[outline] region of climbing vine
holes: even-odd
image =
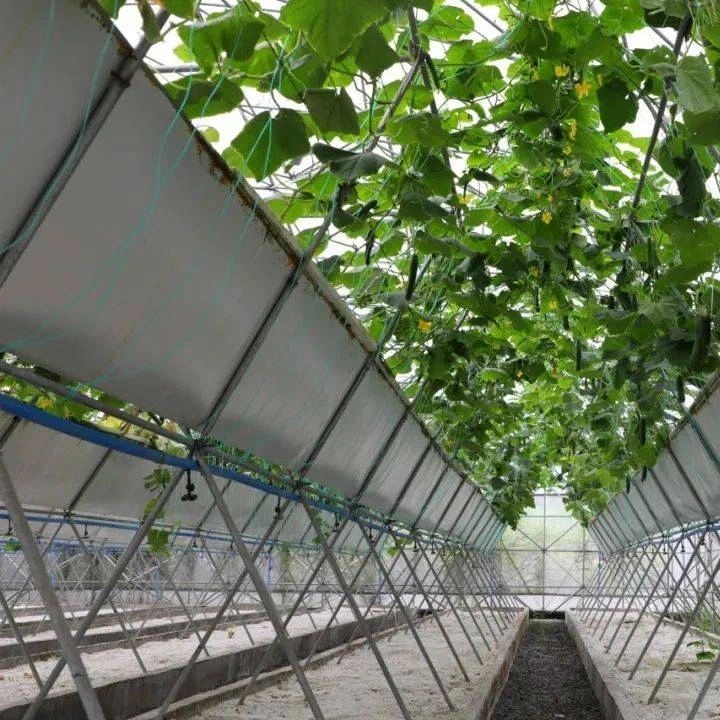
[[[138,6],[147,37],[171,49],[184,68],[160,74],[165,90],[239,174],[250,179],[278,217],[290,227],[377,340],[398,308],[403,310],[384,355],[426,421],[489,494],[499,513],[513,526],[539,486],[564,486],[568,508],[582,520],[601,509],[632,473],[652,465],[682,410],[716,367],[717,253],[720,248],[716,142],[720,142],[720,19],[717,1],[649,0],[334,0],[240,1],[220,13],[193,0],[140,0]],[[106,10],[117,17],[122,1],[101,0]],[[157,22],[159,7],[172,14],[168,25]]]
[[[143,518],[151,513],[156,507],[163,492],[172,479],[171,471],[165,467],[156,467],[152,472],[144,478],[144,486],[150,497],[144,509]],[[153,552],[162,557],[169,557],[169,548],[171,532],[176,526],[169,527],[157,525],[148,530],[147,539],[148,547]],[[162,523],[167,517],[164,509],[157,515],[157,521]]]

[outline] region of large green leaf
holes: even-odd
[[[585,43],[589,38],[598,25],[596,16],[586,11],[569,11],[568,13],[559,17],[553,17],[552,21],[553,29],[561,35],[564,45],[568,47],[576,48]],[[605,6],[606,8],[611,4],[606,2]]]
[[[367,29],[358,42],[355,58],[359,68],[373,77],[377,77],[390,67],[399,61],[399,56],[388,44],[384,36],[374,23]]]
[[[625,81],[618,78],[613,78],[604,82],[597,90],[601,121],[606,132],[613,132],[622,128],[625,124],[634,120],[638,110],[638,101],[635,95],[629,88]]]
[[[704,201],[706,197],[705,175],[695,153],[691,150],[686,157],[675,159],[682,171],[677,181],[682,201],[674,208],[677,213],[687,217],[696,217],[701,215]]]
[[[690,142],[702,145],[713,145],[720,142],[720,106],[709,110],[698,113],[687,111],[683,114],[683,119],[687,128]]]
[[[549,29],[546,23],[538,20],[530,19],[520,21],[507,33],[499,41],[502,46],[507,46],[515,52],[526,54],[530,57],[538,58],[561,59],[563,54],[562,39],[560,34]]]
[[[336,176],[343,180],[352,181],[366,175],[372,175],[382,168],[386,161],[383,157],[371,152],[357,153],[347,151],[324,144],[319,143],[312,146],[313,152],[321,162],[327,163],[329,170]]]
[[[662,228],[669,236],[673,244],[678,250],[683,264],[692,267],[712,260],[720,249],[720,227],[710,222],[702,222],[694,220],[676,218],[667,220],[662,224]]]
[[[325,61],[333,60],[350,47],[353,41],[374,22],[382,18],[386,11],[380,0],[288,0],[281,12],[281,20],[293,29],[305,32],[311,45]]]
[[[441,158],[434,155],[428,154],[416,166],[417,172],[421,174],[423,181],[430,189],[433,193],[444,196],[450,195],[454,188],[454,175]]]
[[[414,242],[415,248],[420,252],[427,254],[439,254],[445,257],[452,257],[462,252],[467,252],[456,242],[446,238],[439,238],[421,230],[415,235]]]
[[[189,76],[163,86],[169,96],[177,106],[181,107],[187,117],[194,119],[228,112],[237,108],[244,97],[240,87],[226,78],[222,78],[215,82],[200,79]]]
[[[329,89],[308,89],[303,95],[303,99],[312,118],[322,133],[358,134],[360,130],[357,114],[353,103],[346,90],[343,88],[339,90]]]
[[[552,14],[553,10],[557,4],[557,0],[525,0],[521,6],[524,13],[542,20],[547,20]]]
[[[178,34],[206,73],[211,73],[214,67],[225,58],[235,61],[244,61],[252,57],[256,45],[266,24],[261,20],[243,12],[239,4],[235,9],[211,16],[204,22],[184,25],[178,28]]]
[[[429,14],[428,19],[418,24],[418,30],[429,38],[446,42],[458,40],[474,30],[474,21],[464,10],[450,5],[442,5]]]
[[[423,112],[400,117],[393,121],[388,128],[388,132],[395,142],[405,145],[417,144],[427,148],[436,148],[449,145],[452,141],[450,135],[442,126],[440,118],[431,112]]]
[[[549,81],[541,80],[529,82],[526,86],[526,91],[529,97],[537,108],[545,115],[549,117],[554,116],[557,100],[554,87]]]
[[[704,23],[701,29],[703,37],[708,44],[716,49],[720,49],[720,22],[714,22],[712,23]]]
[[[417,220],[425,220],[431,218],[441,218],[449,214],[449,211],[437,202],[417,192],[410,192],[403,195],[400,199],[400,203],[398,209],[398,217]]]
[[[487,96],[501,89],[505,83],[501,72],[496,66],[489,64],[479,64],[471,60],[467,65],[460,65],[450,62],[446,65],[440,64],[444,71],[445,79],[444,88],[445,94],[449,97],[465,100],[472,100],[477,97]]]
[[[258,179],[266,177],[274,172],[285,162],[305,154],[310,150],[306,126],[300,114],[293,110],[283,109],[273,116],[267,111],[260,113],[249,122],[232,142],[230,146],[242,156],[247,173]]]
[[[187,19],[194,19],[197,11],[200,0],[156,0],[159,4],[172,14]]]
[[[318,55],[306,44],[302,44],[295,49],[284,61],[285,72],[277,72],[277,66],[274,62],[270,73],[272,86],[277,88],[284,96],[298,103],[302,102],[303,95],[307,89],[321,87],[327,78],[327,71]]]
[[[658,279],[655,286],[661,291],[669,291],[695,281],[701,275],[710,269],[710,262],[706,260],[695,264],[690,264],[681,262],[671,267],[662,274]]]
[[[704,57],[696,56],[685,56],[676,64],[676,85],[678,93],[678,102],[685,109],[696,113],[700,113],[712,109],[715,105],[715,94],[710,70]]]
[[[600,23],[603,30],[606,34],[621,35],[639,30],[645,26],[644,22],[643,9],[639,0],[608,0],[604,3],[604,8],[600,16]]]
[[[651,15],[662,15],[679,19],[684,17],[688,10],[685,0],[640,0],[642,7]]]

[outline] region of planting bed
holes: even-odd
[[[508,627],[499,638],[501,647],[487,650],[467,614],[461,616],[485,664],[480,665],[456,620],[450,615],[443,615],[442,620],[470,678],[470,683],[464,680],[434,620],[426,616],[418,627],[422,639],[455,705],[455,712],[448,709],[416,644],[410,633],[399,632],[379,641],[381,652],[414,720],[430,720],[437,717],[459,720],[476,717],[486,703],[488,693],[495,692],[498,684],[492,682],[501,672],[503,664],[508,661],[508,641],[522,631],[524,615],[508,616]],[[343,657],[340,663],[335,657],[308,671],[308,679],[327,720],[356,720],[361,718],[394,719],[402,716],[370,648],[364,645]],[[233,720],[240,716],[247,720],[307,720],[312,717],[296,680],[290,677],[247,698],[242,707],[236,697],[204,710],[196,716],[202,720]],[[487,633],[487,620],[476,615],[481,628]]]
[[[197,612],[192,615],[193,621],[191,626],[186,615],[177,612],[165,613],[165,617],[155,617],[151,619],[131,612],[120,613],[126,630],[137,645],[153,640],[192,636],[195,631],[201,631],[206,628],[215,616],[215,612],[211,607],[202,612]],[[108,624],[108,619],[106,615],[101,623],[88,629],[79,645],[87,652],[95,652],[113,647],[130,647],[119,624]],[[59,653],[59,647],[54,630],[27,633],[29,625],[25,625],[21,630],[26,651],[34,658],[47,657]],[[13,636],[0,638],[0,668],[8,668],[26,662],[22,649]],[[254,624],[267,617],[263,611],[248,611],[228,614],[219,627],[225,628],[232,624],[240,626],[242,632],[242,624]],[[47,624],[43,620],[42,627]]]
[[[688,646],[688,642],[699,640],[699,635],[690,633],[685,637],[654,702],[648,705],[647,701],[682,630],[682,625],[671,620],[664,620],[632,680],[627,679],[657,620],[657,615],[646,615],[641,622],[619,664],[615,667],[615,661],[638,615],[633,611],[621,624],[622,612],[615,612],[610,619],[610,624],[601,642],[599,638],[609,617],[603,614],[599,630],[593,635],[598,624],[596,619],[592,630],[579,619],[578,613],[573,613],[568,620],[575,633],[581,652],[585,652],[605,688],[605,692],[619,708],[617,716],[629,720],[639,718],[650,720],[685,720],[708,674],[710,663],[696,661],[697,646]],[[720,716],[720,674],[712,684],[696,717],[700,720],[717,720]],[[606,653],[605,648],[619,624],[620,629],[610,651]]]
[[[116,648],[109,650],[91,653],[83,652],[83,659],[93,685],[99,686],[124,679],[143,675],[130,649]],[[146,642],[138,650],[149,673],[185,664],[199,641],[193,635],[187,638],[176,638],[168,640]],[[37,691],[37,687],[28,667],[24,665],[2,671],[0,675],[0,718],[9,717],[4,711],[11,706],[15,706],[32,699]],[[249,647],[251,643],[240,625],[213,632],[206,648],[212,657]],[[265,643],[274,638],[275,633],[270,622],[266,621],[252,625],[251,632],[256,643]],[[298,635],[312,631],[314,627],[309,614],[295,616],[290,623],[288,632],[292,635]],[[74,692],[74,683],[66,667],[55,684],[51,696],[64,692]],[[55,665],[56,659],[37,661],[36,666],[41,678],[45,678]],[[331,615],[328,611],[314,613],[312,618],[319,627],[323,627]],[[340,623],[350,623],[354,617],[349,609],[342,609],[337,617]]]
[[[118,613],[126,624],[134,622],[159,618],[185,617],[184,610],[178,605],[155,604],[153,605],[130,605],[125,607],[117,606]],[[26,609],[14,607],[13,612],[15,624],[22,632],[38,633],[48,630],[52,630],[52,624],[47,613],[43,613],[40,609]],[[93,620],[92,628],[117,624],[117,617],[110,607],[101,609]],[[85,608],[66,609],[64,613],[69,625],[73,629],[77,628],[88,612]],[[186,605],[187,609],[193,616],[197,613],[212,611],[213,605],[196,606],[192,605]],[[8,622],[0,622],[0,638],[13,636],[12,630]],[[262,608],[257,604],[235,605],[240,612],[254,612]]]

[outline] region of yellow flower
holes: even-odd
[[[572,175],[572,171],[570,168],[566,167],[567,168],[563,168],[562,173],[565,178],[569,177]]]
[[[577,122],[575,119],[571,119],[570,124],[569,132],[569,136],[571,140],[575,140],[576,139],[577,131]]]
[[[574,88],[579,98],[584,98],[589,92],[590,88],[590,84],[587,80],[583,80],[583,82],[574,84]]]
[[[542,214],[541,218],[543,223],[548,224],[552,221],[553,216],[552,214],[549,210],[545,210]]]
[[[558,304],[556,300],[550,300],[548,303],[548,308],[551,310],[556,310],[558,306]]]
[[[45,396],[43,396],[38,399],[37,404],[41,409],[47,409],[52,408],[54,404],[52,400]]]
[[[558,66],[555,66],[554,73],[557,78],[561,78],[565,77],[570,73],[570,69],[567,65],[562,64]]]
[[[563,150],[564,154],[566,155],[570,155],[572,154],[572,150],[571,146],[567,145]]]
[[[418,323],[418,328],[424,332],[428,332],[430,330],[431,326],[431,322],[429,321],[424,320],[420,319]]]

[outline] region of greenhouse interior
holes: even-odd
[[[0,720],[326,719],[471,720],[717,720],[720,710],[720,0],[3,0],[0,14]]]

